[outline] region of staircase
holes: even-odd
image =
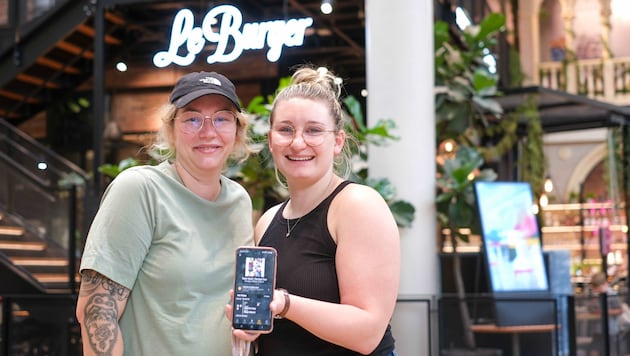
[[[78,278],[76,273],[80,248],[77,242],[83,237],[84,213],[88,178],[86,173],[74,164],[31,137],[16,129],[17,125],[36,118],[35,122],[47,121],[43,128],[49,132],[58,131],[46,115],[66,95],[72,97],[93,75],[94,47],[94,4],[88,1],[60,0],[46,3],[47,8],[36,14],[20,0],[9,0],[8,8],[14,20],[6,24],[8,28],[0,34],[0,125],[0,296],[12,294],[75,294]],[[115,48],[120,42],[113,34],[121,35],[122,20],[109,12],[105,15],[104,43]],[[55,120],[76,127],[76,117],[60,114]],[[62,130],[69,134],[73,130]]]
[[[51,7],[37,17],[30,19],[32,13],[18,14],[19,21],[26,21],[6,31],[0,33],[0,61],[0,117],[17,125],[34,117],[39,113],[59,104],[59,98],[63,98],[74,92],[89,89],[89,82],[94,74],[93,65],[95,54],[94,46],[96,33],[93,16],[95,10],[90,1],[65,0],[56,0]],[[123,49],[122,39],[125,35],[125,21],[108,10],[104,15],[105,31],[103,40],[108,49],[108,55],[114,56],[117,51]],[[27,7],[17,5],[23,0],[9,0],[19,10]],[[27,17],[31,20],[21,20]]]
[[[72,293],[69,281],[69,271],[70,263],[67,250],[56,247],[41,239],[32,235],[23,227],[7,218],[4,214],[0,214],[0,253],[6,266],[16,270],[25,279],[26,283],[31,284],[37,291],[45,293]],[[1,289],[13,288],[7,286]]]
[[[35,293],[52,294],[75,293],[78,279],[77,272],[79,249],[76,241],[84,235],[79,223],[84,207],[83,198],[87,181],[87,174],[73,164],[13,127],[5,121],[0,119],[0,294],[24,294]]]

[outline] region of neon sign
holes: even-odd
[[[241,12],[236,7],[229,5],[221,5],[210,10],[205,16],[200,27],[195,27],[193,11],[186,9],[181,9],[176,15],[173,22],[168,50],[156,53],[153,58],[154,65],[161,68],[174,63],[181,66],[186,66],[190,65],[208,42],[216,44],[216,50],[205,59],[209,64],[220,62],[230,62],[236,60],[244,50],[261,49],[268,45],[267,58],[270,62],[276,62],[280,57],[283,46],[291,47],[303,45],[305,30],[313,24],[312,18],[291,19],[287,21],[279,20],[256,23],[243,23]],[[232,48],[228,51],[228,44],[233,44]],[[212,27],[217,24],[218,32]]]

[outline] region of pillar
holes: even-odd
[[[387,177],[397,189],[398,197],[412,203],[417,210],[412,228],[401,229],[402,265],[399,299],[392,323],[399,355],[436,355],[437,338],[427,334],[437,332],[437,326],[430,324],[435,321],[435,301],[427,309],[426,301],[436,297],[438,293],[439,270],[436,242],[435,177],[435,138],[433,34],[433,0],[366,0],[366,39],[367,113],[368,123],[372,124],[382,118],[392,118],[398,127],[394,132],[401,139],[384,147],[369,147],[369,173],[371,177]]]
[[[518,23],[519,31],[519,53],[526,53],[529,55],[521,56],[521,69],[525,77],[523,84],[524,86],[533,85],[539,85],[539,78],[538,67],[541,59],[540,52],[540,33],[539,28],[540,24],[539,17],[539,12],[542,0],[533,0],[529,1],[518,1],[519,25]]]

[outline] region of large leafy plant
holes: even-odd
[[[498,124],[503,109],[494,98],[497,94],[498,76],[490,70],[484,60],[495,43],[495,36],[505,23],[504,15],[492,13],[478,25],[472,25],[460,32],[452,29],[448,23],[439,21],[434,24],[435,46],[435,79],[437,87],[435,101],[436,113],[437,163],[437,193],[436,200],[438,220],[442,228],[446,228],[453,248],[453,268],[455,284],[459,302],[459,309],[463,327],[465,348],[472,349],[476,347],[466,300],[461,268],[461,260],[457,250],[458,240],[468,241],[468,235],[461,231],[476,230],[476,216],[473,185],[475,180],[496,180],[496,173],[489,169],[484,169],[485,160],[498,156],[515,142],[515,124],[505,126]],[[488,137],[492,138],[493,145],[488,143]]]
[[[475,179],[495,179],[497,175],[487,169],[480,171],[486,161],[498,157],[516,142],[516,121],[501,120],[502,108],[494,98],[498,93],[498,75],[490,71],[484,59],[495,44],[495,36],[504,25],[505,19],[503,15],[493,13],[488,16],[478,25],[472,25],[460,32],[460,36],[454,37],[448,23],[439,21],[435,23],[435,78],[438,89],[436,93],[436,132],[438,151],[437,186],[438,219],[443,226],[451,228],[451,235],[467,241],[467,236],[459,233],[462,228],[474,228],[475,212],[472,184]]]
[[[402,227],[410,227],[414,219],[415,207],[407,201],[398,199],[396,189],[387,178],[377,178],[368,176],[367,153],[367,149],[368,145],[378,146],[387,145],[390,141],[399,139],[389,132],[395,128],[395,122],[390,119],[381,119],[377,121],[375,125],[370,127],[366,126],[360,103],[352,96],[344,98],[344,103],[349,115],[346,125],[345,130],[353,135],[357,139],[358,145],[353,147],[353,172],[352,179],[358,182],[372,187],[380,193],[386,201],[398,225]]]

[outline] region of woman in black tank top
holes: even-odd
[[[278,252],[277,286],[271,308],[277,318],[271,333],[259,335],[255,342],[256,356],[294,356],[395,355],[395,343],[389,324],[395,305],[398,291],[400,268],[399,233],[398,228],[386,202],[375,190],[367,186],[351,183],[335,172],[335,162],[349,156],[344,148],[347,133],[343,129],[343,118],[339,99],[340,87],[334,81],[334,75],[303,67],[294,74],[292,84],[279,93],[274,102],[270,119],[269,146],[275,164],[288,186],[290,199],[266,212],[258,222],[255,231],[255,238],[258,245],[274,247]],[[250,340],[255,337],[240,331],[234,331],[235,336]]]

